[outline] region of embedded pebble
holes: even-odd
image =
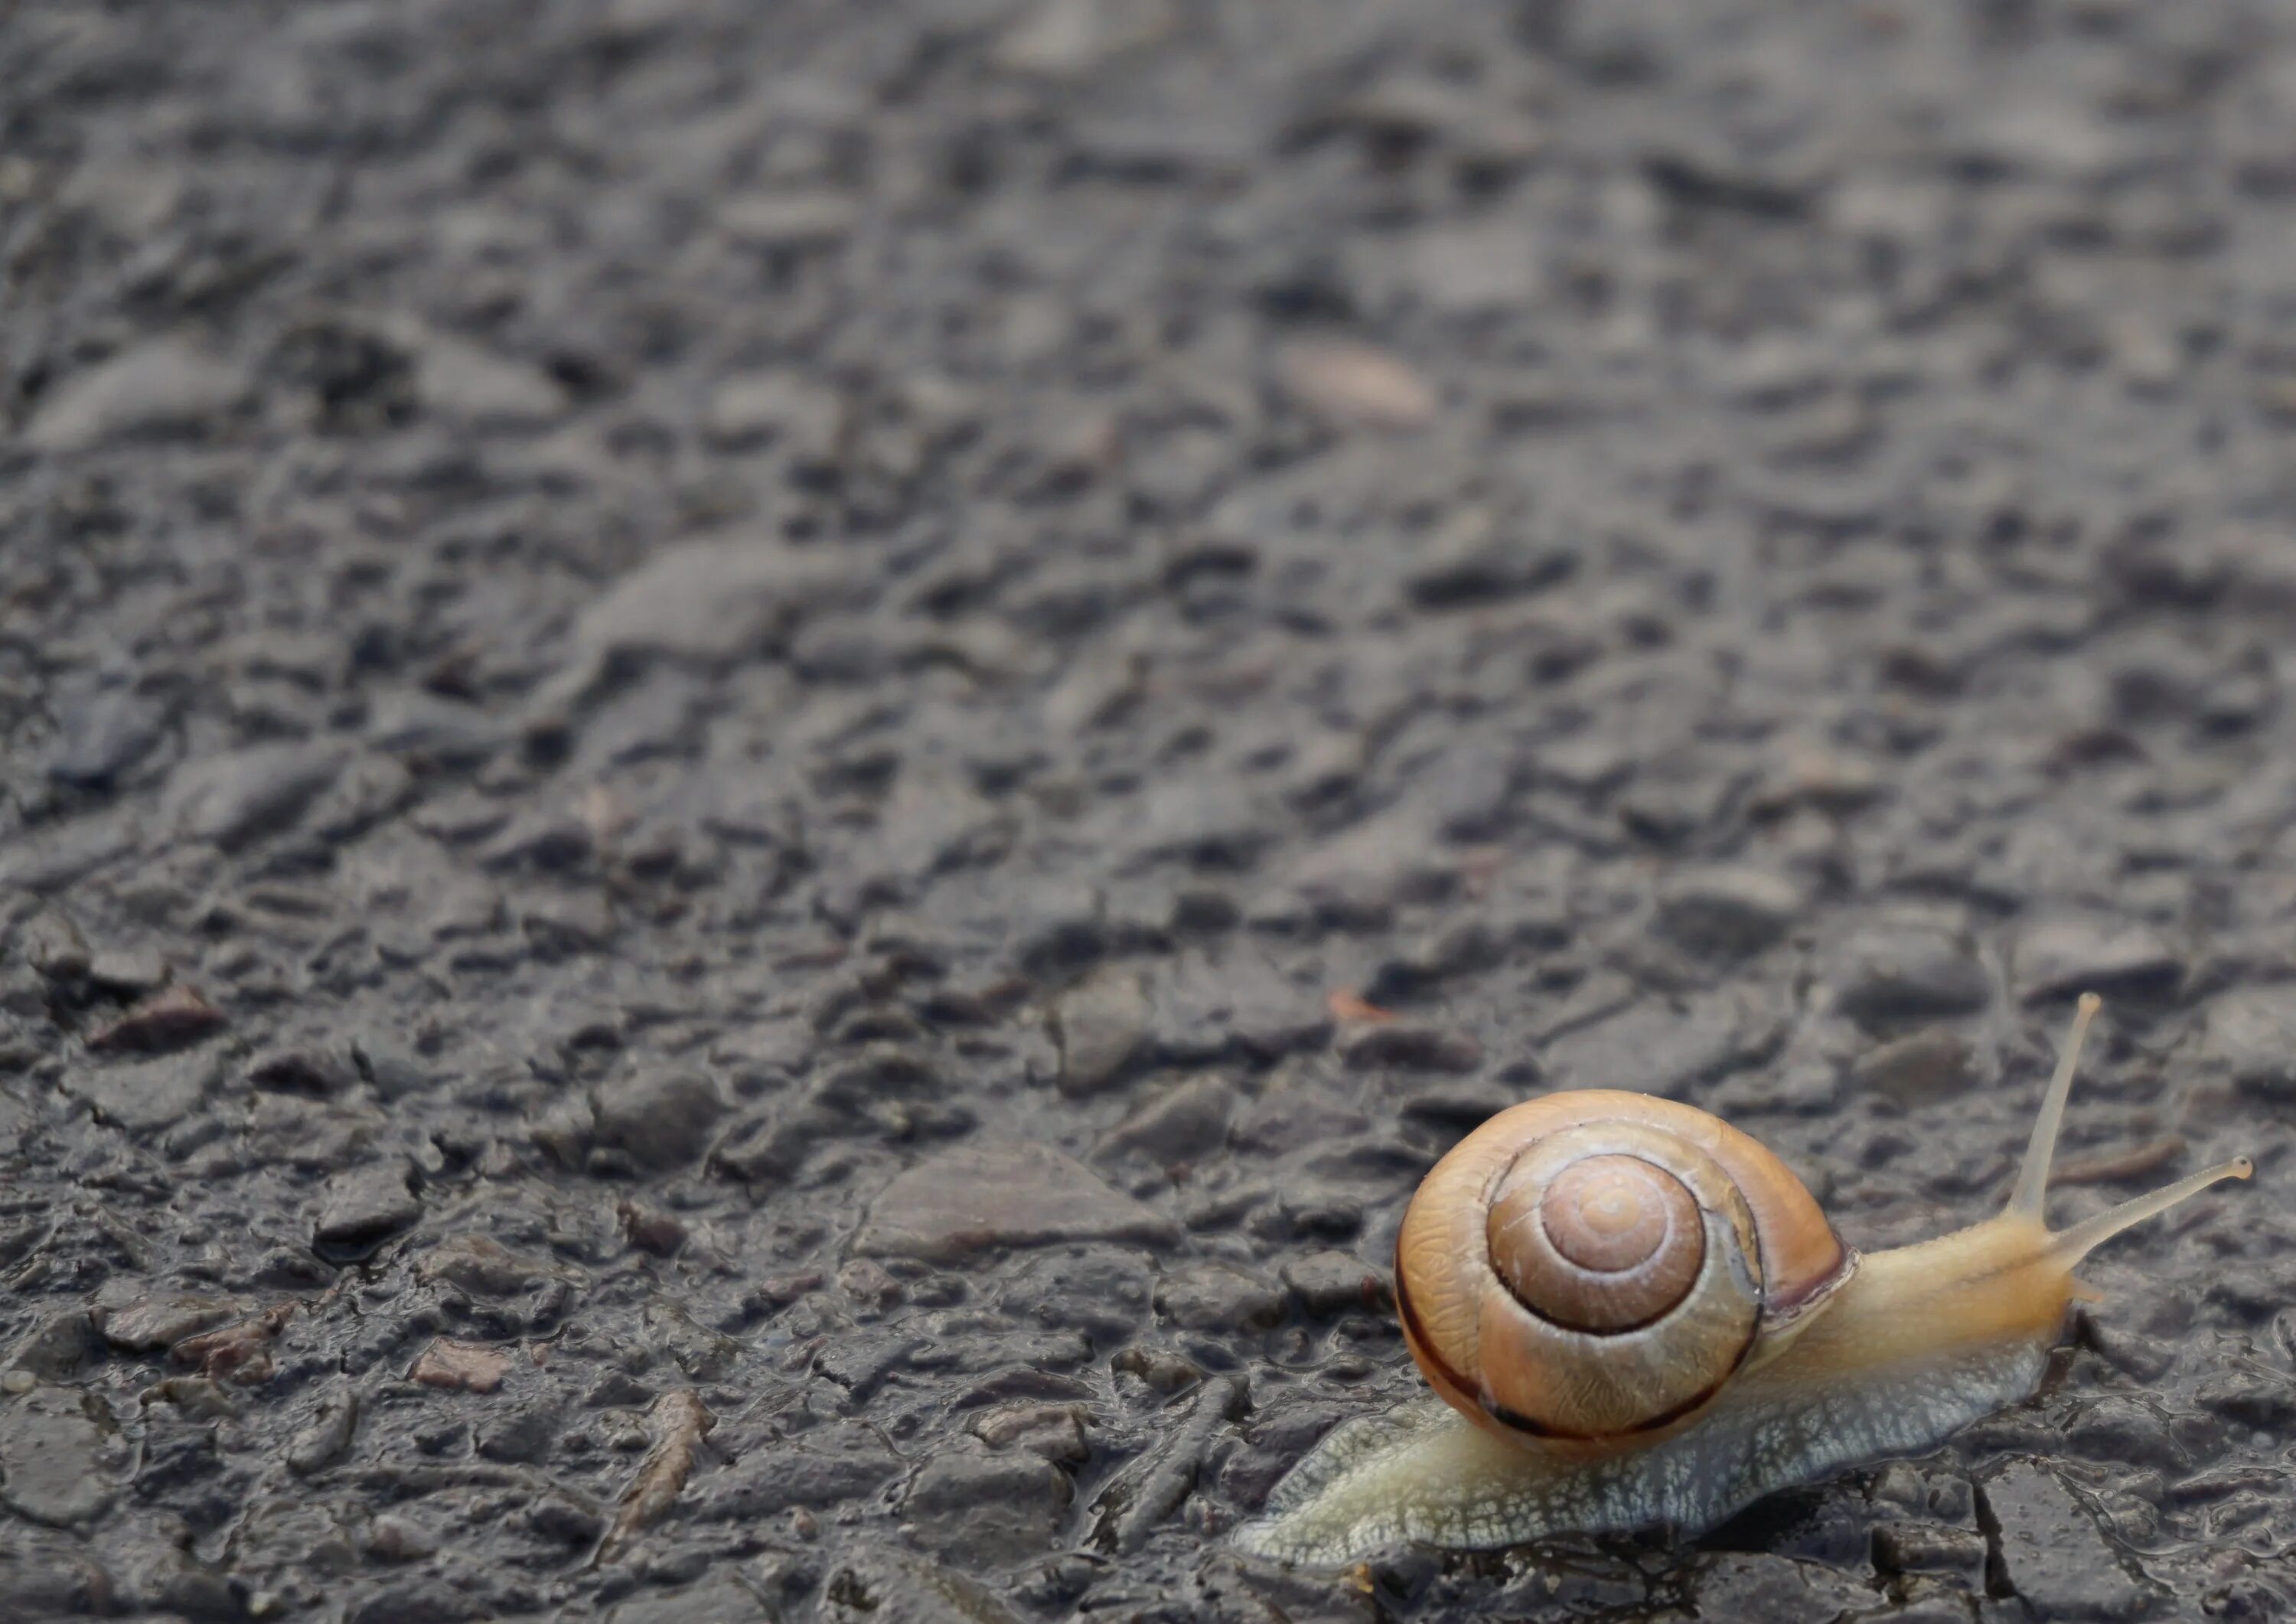
[[[1003,1604],[988,1587],[949,1567],[889,1548],[864,1550],[833,1571],[823,1591],[822,1617],[831,1624],[1018,1624],[1019,1615]]]
[[[254,745],[240,750],[193,760],[178,767],[167,784],[161,800],[162,816],[184,834],[231,849],[291,825],[335,780],[349,759],[348,748],[338,742],[325,739]]]
[[[898,1509],[910,1539],[943,1560],[962,1559],[967,1566],[1001,1567],[1044,1554],[1062,1521],[1074,1490],[1065,1472],[1044,1458],[1025,1451],[1000,1451],[963,1444],[935,1453],[919,1471],[902,1497]]]
[[[1972,1587],[1981,1587],[1988,1552],[1987,1540],[1980,1530],[1915,1521],[1883,1524],[1874,1530],[1873,1544],[1875,1569],[1888,1574],[1944,1573],[1956,1576]]]
[[[2153,1407],[2134,1398],[2105,1397],[2090,1405],[2066,1431],[2067,1444],[2077,1454],[2092,1460],[2128,1465],[2154,1467],[2169,1472],[2180,1472],[2192,1464],[2186,1451],[2177,1444],[2161,1414]]]
[[[182,340],[163,337],[133,348],[64,379],[23,429],[24,440],[32,449],[53,453],[79,452],[113,437],[149,432],[216,430],[243,393],[246,381],[235,367],[217,355]]]
[[[622,1601],[611,1607],[604,1615],[608,1624],[775,1624],[780,1615],[750,1585],[734,1574],[725,1574]]]
[[[1851,1018],[1870,1026],[1967,1014],[1983,1009],[1991,1000],[1992,984],[1967,938],[1941,928],[1920,924],[1890,924],[1861,930],[1836,951],[1831,971],[1839,1009]]]
[[[1966,1091],[1977,1082],[1971,1044],[1957,1034],[1943,1027],[1927,1027],[1900,1038],[1881,1044],[1858,1057],[1852,1066],[1851,1084],[1859,1094],[1882,1096],[1911,1109],[1933,1104]]]
[[[243,1300],[183,1294],[144,1297],[111,1309],[99,1309],[94,1316],[97,1331],[111,1347],[125,1352],[157,1352],[245,1313],[250,1306]]]
[[[111,1505],[115,1493],[114,1478],[127,1452],[115,1430],[98,1419],[98,1400],[92,1395],[64,1388],[39,1387],[13,1398],[0,1399],[0,1503],[33,1522],[64,1528],[94,1521]]]
[[[371,1554],[386,1562],[411,1562],[423,1560],[436,1554],[441,1543],[436,1532],[414,1518],[387,1512],[376,1515],[368,1525],[363,1547]]]
[[[545,373],[521,362],[449,336],[426,333],[420,342],[415,369],[416,389],[423,407],[476,427],[532,428],[546,424],[563,413],[568,404],[565,388]]]
[[[92,963],[92,952],[81,931],[68,915],[53,907],[42,907],[24,923],[14,945],[17,952],[39,975],[52,981],[77,980],[86,975]]]
[[[1281,1271],[1283,1282],[1305,1312],[1325,1318],[1354,1308],[1374,1309],[1384,1304],[1389,1292],[1381,1275],[1350,1253],[1325,1250],[1287,1261]]]
[[[1672,876],[1660,887],[1657,915],[1658,931],[1685,950],[1703,956],[1732,958],[1755,954],[1781,938],[1792,924],[1802,906],[1800,890],[1790,879],[1767,870],[1740,865],[1719,865],[1685,870]]]
[[[357,1430],[360,1407],[355,1394],[346,1391],[322,1398],[316,1416],[299,1430],[291,1440],[284,1458],[291,1470],[300,1475],[310,1475],[333,1464],[348,1451]]]
[[[984,1413],[971,1424],[972,1433],[995,1448],[1019,1448],[1060,1466],[1073,1467],[1083,1464],[1090,1457],[1086,1413],[1078,1405],[1009,1404]]]
[[[1113,1080],[1139,1050],[1148,1030],[1150,1010],[1145,989],[1138,974],[1111,966],[1096,973],[1057,999],[1051,1013],[1051,1028],[1061,1054],[1059,1085],[1062,1092],[1077,1096],[1098,1091]]]
[[[844,1422],[818,1428],[786,1444],[751,1450],[696,1488],[701,1515],[750,1525],[794,1509],[820,1510],[870,1496],[902,1472],[904,1463],[873,1428]]]
[[[854,1244],[859,1254],[952,1263],[988,1249],[1083,1240],[1126,1240],[1168,1246],[1177,1237],[1173,1221],[1111,1188],[1078,1162],[1046,1145],[1016,1142],[967,1145],[944,1153],[898,1176],[877,1197]]]
[[[1578,1087],[1626,1087],[1681,1099],[1694,1084],[1722,1075],[1744,1051],[1743,1013],[1733,1000],[1709,996],[1680,1005],[1645,1000],[1618,1014],[1563,1035],[1542,1050],[1541,1062],[1557,1079]]]
[[[157,951],[150,949],[106,948],[89,956],[84,974],[91,986],[118,997],[138,997],[158,990],[171,978],[172,971],[167,959]]]
[[[520,1406],[506,1415],[490,1420],[477,1431],[474,1439],[475,1452],[484,1459],[522,1464],[537,1464],[545,1460],[553,1452],[564,1431],[564,1418],[555,1407],[544,1402]]]
[[[46,768],[53,778],[80,789],[104,790],[138,764],[160,742],[166,717],[165,708],[156,700],[128,686],[116,685],[74,695],[60,705],[58,743]]]
[[[2024,929],[2017,937],[2012,962],[2021,997],[2029,1003],[2093,991],[2104,996],[2142,997],[2173,991],[2185,974],[2183,957],[2151,929],[2120,919],[2070,916],[2038,921]]]
[[[777,439],[800,459],[819,463],[832,460],[845,432],[847,413],[840,397],[794,373],[767,373],[725,379],[713,392],[703,418],[704,434],[719,449],[750,449]]]
[[[619,579],[584,611],[574,629],[575,646],[591,659],[656,655],[716,666],[783,644],[806,613],[834,599],[846,578],[829,558],[758,537],[734,537],[655,550],[644,564]]]
[[[1196,1065],[1223,1059],[1263,1062],[1321,1046],[1332,1029],[1332,1018],[1318,997],[1287,976],[1263,954],[1237,950],[1218,955],[1183,952],[1156,980],[1152,1001],[1150,1044],[1160,1061]]]
[[[1281,1322],[1287,1309],[1283,1294],[1267,1282],[1246,1271],[1220,1263],[1202,1263],[1173,1271],[1157,1284],[1152,1304],[1159,1316],[1186,1330],[1218,1331],[1262,1330]]]
[[[594,1133],[597,1142],[626,1152],[640,1168],[666,1171],[697,1161],[728,1106],[717,1086],[707,1078],[687,1071],[647,1069],[600,1087],[593,1095]]]
[[[1165,1165],[1187,1161],[1219,1149],[1236,1106],[1236,1090],[1222,1077],[1207,1073],[1178,1082],[1144,1100],[1103,1137],[1095,1152],[1103,1158],[1136,1152]]]
[[[1278,358],[1279,373],[1286,388],[1302,405],[1336,428],[1406,430],[1422,427],[1432,418],[1440,402],[1432,386],[1420,374],[1388,351],[1358,341],[1335,339],[1302,340],[1285,346]]]
[[[68,1092],[86,1103],[98,1120],[130,1134],[148,1135],[172,1126],[195,1112],[221,1079],[226,1062],[220,1056],[194,1053],[144,1061],[87,1067],[68,1079]]]
[[[509,1357],[499,1350],[441,1337],[429,1344],[408,1371],[408,1380],[428,1386],[489,1394],[499,1390],[512,1366]]]
[[[2296,1103],[2296,988],[2274,986],[2222,995],[2209,1005],[2205,1025],[2204,1054],[2226,1065],[2237,1085],[2246,1093],[2274,1103]]]
[[[404,1163],[388,1161],[349,1169],[331,1177],[322,1193],[313,1231],[315,1240],[321,1246],[348,1258],[365,1254],[421,1218],[423,1203],[410,1186],[408,1170]]]
[[[1999,1529],[1996,1539],[2007,1585],[2030,1609],[2046,1617],[2125,1619],[2142,1616],[2152,1605],[2153,1595],[2131,1574],[2087,1509],[2056,1476],[2036,1464],[2017,1462],[1980,1483],[1982,1514]]]

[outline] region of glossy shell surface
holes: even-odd
[[[1588,1090],[1552,1095],[1499,1113],[1454,1148],[1428,1176],[1406,1212],[1398,1244],[1398,1305],[1413,1355],[1436,1391],[1481,1425],[1517,1437],[1594,1440],[1660,1429],[1702,1409],[1762,1341],[1840,1284],[1855,1260],[1802,1183],[1759,1142],[1705,1112],[1671,1102],[1622,1091]]]

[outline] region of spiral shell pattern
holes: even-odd
[[[1518,1437],[1594,1440],[1652,1430],[1698,1412],[1759,1343],[1844,1279],[1855,1262],[1807,1191],[1765,1146],[1708,1114],[1678,1103],[1618,1091],[1581,1091],[1547,1096],[1498,1114],[1444,1157],[1416,1194],[1398,1238],[1398,1303],[1413,1354],[1438,1392],[1477,1421]]]
[[[1573,1330],[1609,1333],[1627,1331],[1658,1318],[1677,1304],[1695,1283],[1705,1259],[1704,1228],[1695,1198],[1679,1178],[1652,1161],[1624,1153],[1584,1157],[1560,1169],[1542,1189],[1527,1179],[1509,1178],[1494,1195],[1486,1225],[1492,1265],[1514,1296],[1555,1323]]]

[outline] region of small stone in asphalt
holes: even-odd
[[[1219,1075],[1206,1073],[1177,1083],[1143,1102],[1106,1134],[1095,1152],[1100,1158],[1137,1153],[1164,1166],[1184,1163],[1219,1150],[1236,1104],[1235,1089]]]
[[[1018,1624],[1018,1617],[981,1583],[939,1563],[890,1548],[865,1546],[832,1573],[824,1587],[821,1617],[824,1624]]]
[[[1186,1265],[1165,1275],[1155,1290],[1152,1305],[1160,1318],[1187,1330],[1230,1332],[1263,1330],[1281,1322],[1286,1312],[1285,1294],[1263,1278],[1225,1263],[1203,1262]]]
[[[2249,1095],[2283,1103],[2296,1103],[2296,985],[2283,984],[2222,995],[2209,1006],[2202,1054],[2228,1067],[2235,1083]]]
[[[183,1293],[142,1296],[114,1308],[96,1310],[95,1319],[105,1342],[124,1352],[157,1352],[246,1312],[250,1305],[242,1300]]]
[[[126,1452],[117,1435],[95,1418],[96,1398],[73,1390],[42,1386],[14,1398],[0,1400],[0,1502],[31,1521],[66,1527],[93,1521],[109,1506],[114,1496],[113,1477]]]
[[[2185,976],[2184,958],[2154,931],[2144,925],[2106,917],[2071,915],[2039,920],[2026,927],[2017,938],[2012,960],[2022,1001],[2035,1003],[2090,991],[2145,997],[2174,991]]]
[[[1840,1010],[1850,1018],[1869,1026],[1974,1013],[1991,999],[1991,981],[1967,937],[1938,926],[1916,923],[1892,923],[1868,927],[1851,937],[1834,955],[1831,973]]]
[[[854,1246],[860,1255],[913,1257],[929,1261],[958,1262],[983,1250],[1078,1240],[1127,1240],[1163,1246],[1176,1243],[1179,1231],[1172,1220],[1103,1183],[1079,1163],[1051,1147],[1025,1141],[962,1145],[900,1174],[878,1195]]]
[[[56,386],[23,431],[25,445],[35,450],[62,454],[83,450],[113,436],[185,430],[211,422],[231,408],[244,390],[244,379],[231,364],[212,353],[176,338],[159,338],[126,350],[82,371],[70,373]]]
[[[1976,1083],[1971,1044],[1957,1034],[1944,1027],[1926,1027],[1905,1037],[1878,1046],[1858,1058],[1851,1069],[1851,1084],[1857,1095],[1883,1096],[1910,1109],[1933,1104],[1963,1093]]]
[[[104,789],[143,759],[160,740],[166,712],[157,701],[124,685],[105,687],[70,696],[58,706],[59,742],[47,770],[57,782],[85,789]]]
[[[594,1135],[597,1144],[620,1150],[642,1168],[662,1172],[689,1164],[700,1157],[727,1104],[714,1082],[693,1071],[648,1068],[602,1086],[594,1092]]]
[[[394,1157],[381,1162],[352,1169],[329,1178],[321,1197],[313,1234],[321,1251],[328,1255],[347,1258],[363,1256],[421,1218],[423,1204],[410,1187],[406,1165]]]
[[[1657,917],[1658,932],[1687,952],[1703,957],[1727,959],[1753,955],[1780,939],[1791,926],[1802,906],[1799,888],[1790,880],[1769,870],[1737,865],[1696,867],[1677,874],[1660,887]]]
[[[130,1134],[153,1134],[183,1120],[198,1108],[221,1074],[222,1060],[203,1052],[131,1062],[88,1066],[66,1074],[64,1092],[86,1103],[100,1122]]]
[[[1322,1251],[1291,1260],[1283,1266],[1280,1275],[1305,1312],[1326,1318],[1353,1308],[1377,1309],[1385,1302],[1387,1290],[1382,1275],[1352,1254],[1335,1251]]]
[[[1115,1079],[1140,1048],[1149,1026],[1150,1008],[1143,982],[1136,972],[1111,965],[1096,972],[1054,1001],[1051,1020],[1061,1054],[1059,1086],[1063,1093],[1079,1096],[1099,1091]]]
[[[427,1386],[489,1394],[499,1390],[511,1367],[512,1359],[498,1349],[441,1337],[430,1343],[408,1371],[408,1379]]]
[[[350,752],[337,741],[317,740],[264,743],[187,763],[176,768],[161,798],[162,816],[183,833],[231,849],[291,824],[339,775]]]
[[[938,1451],[926,1461],[902,1499],[900,1510],[913,1541],[938,1555],[963,1559],[970,1565],[1009,1565],[1045,1554],[1063,1519],[1074,1490],[1065,1472],[1038,1456],[1022,1451],[996,1451],[969,1439]]]
[[[2009,1587],[2037,1616],[2050,1618],[2126,1618],[2144,1615],[2148,1594],[2120,1561],[2095,1519],[2058,1478],[2038,1465],[2020,1461],[1980,1485],[1985,1516],[1997,1526],[2000,1564]]]
[[[1353,340],[1331,338],[1294,340],[1278,355],[1278,373],[1286,390],[1300,404],[1333,427],[1341,429],[1410,430],[1424,426],[1434,415],[1440,402],[1433,388],[1420,373],[1390,352]]]

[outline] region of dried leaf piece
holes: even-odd
[[[195,989],[184,984],[168,988],[138,1004],[114,1021],[94,1030],[86,1041],[91,1051],[160,1053],[184,1047],[225,1026],[226,1018]]]
[[[1343,988],[1328,993],[1326,1001],[1329,1011],[1336,1020],[1346,1022],[1385,1023],[1395,1021],[1398,1017],[1391,1012],[1371,1004],[1354,992]]]
[[[246,1386],[266,1380],[275,1369],[269,1349],[296,1307],[287,1302],[257,1316],[182,1341],[174,1347],[172,1357],[212,1380],[229,1380]]]
[[[2113,1183],[2145,1176],[2181,1155],[2189,1148],[2184,1136],[2172,1133],[2117,1152],[2102,1152],[2087,1157],[2070,1159],[2054,1166],[2049,1180],[2052,1188],[2072,1185]]]
[[[603,1542],[597,1560],[602,1563],[618,1559],[639,1532],[660,1519],[676,1499],[692,1469],[696,1450],[715,1424],[715,1418],[692,1390],[677,1390],[663,1395],[651,1408],[647,1423],[653,1441]]]
[[[497,1391],[511,1366],[510,1357],[494,1349],[439,1337],[422,1352],[409,1373],[409,1379],[430,1386],[486,1393]]]

